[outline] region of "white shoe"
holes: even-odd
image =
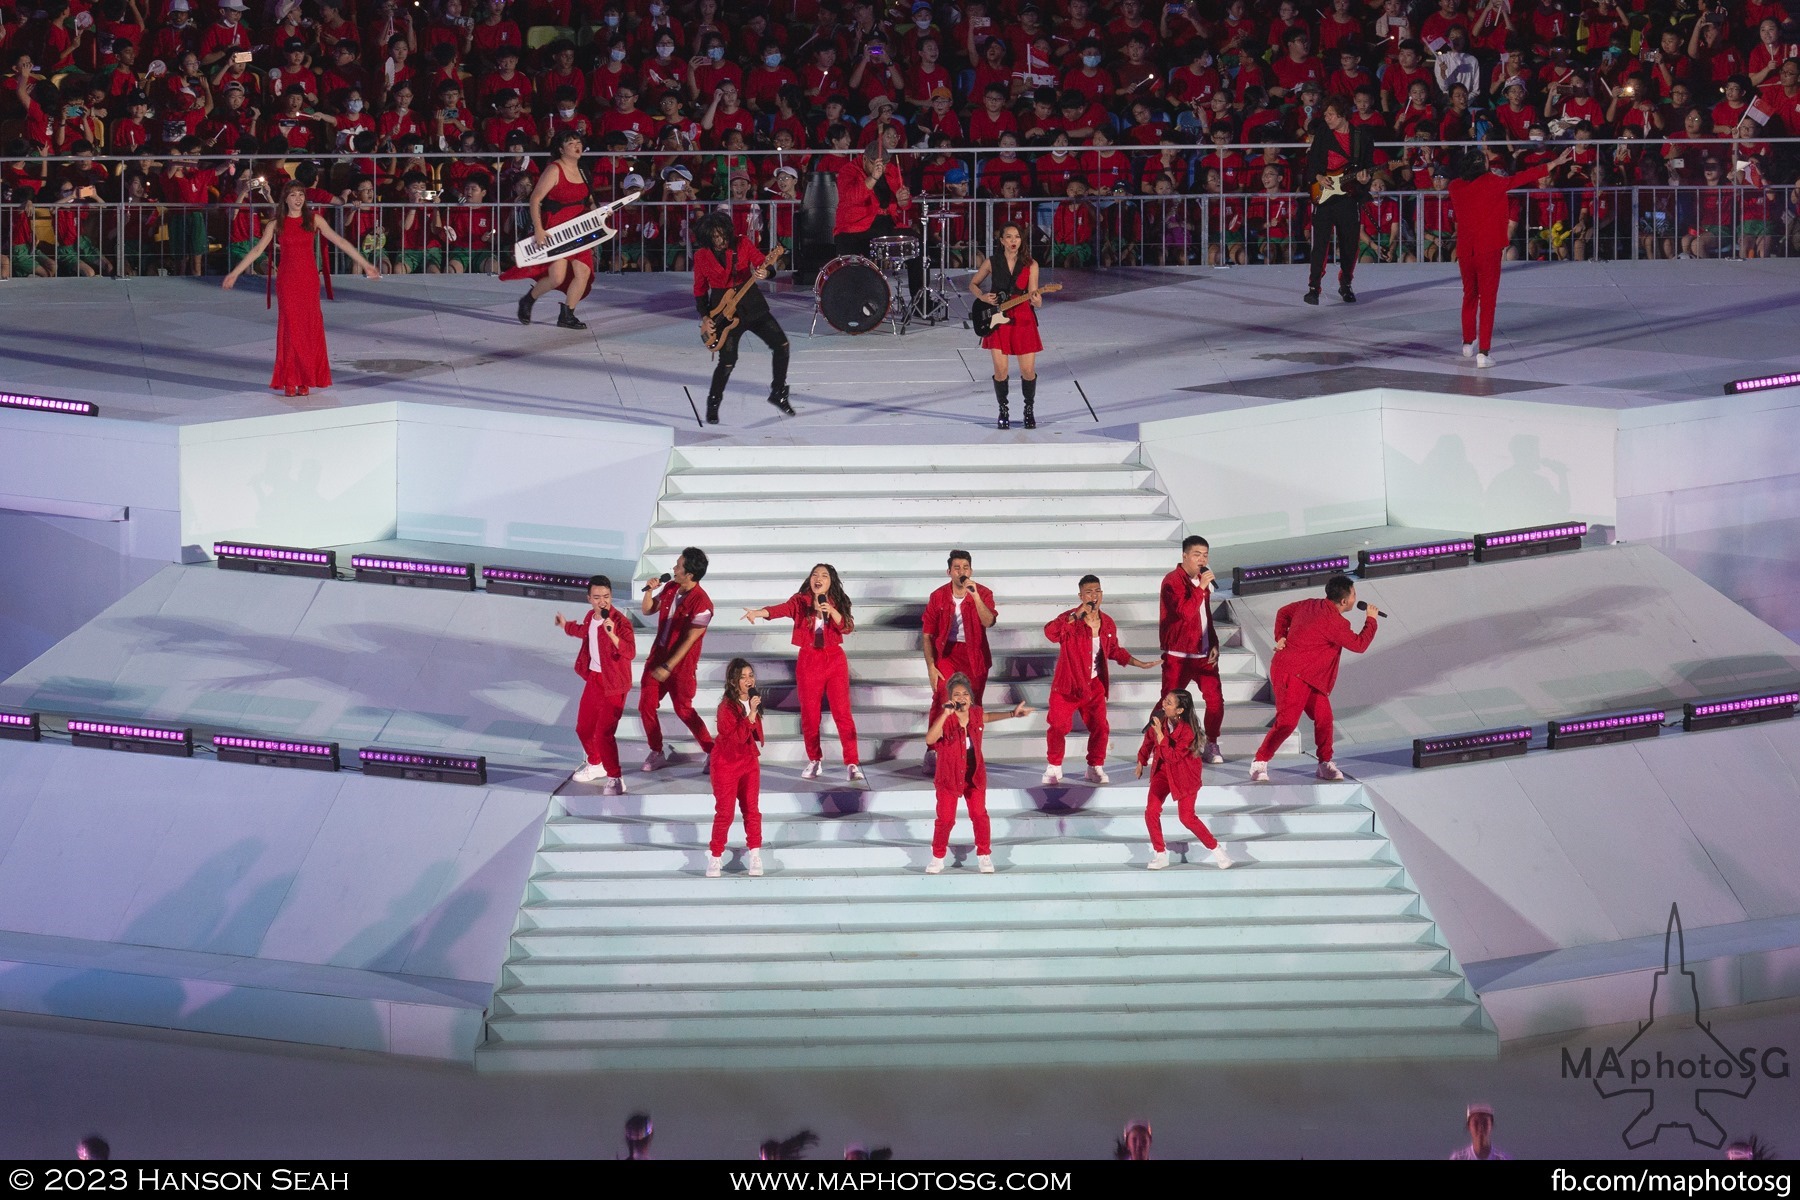
[[[653,751],[645,758],[641,770],[646,773],[658,770],[667,765],[668,760],[666,755],[660,751]]]
[[[1147,870],[1161,870],[1167,868],[1170,862],[1168,852],[1164,850],[1154,852],[1147,864]]]
[[[1202,756],[1203,763],[1211,764],[1223,764],[1225,760],[1219,745],[1216,741],[1210,741],[1205,744]]]
[[[583,783],[591,783],[606,778],[605,768],[601,765],[596,763],[587,763],[573,773],[572,778],[574,782]]]
[[[1249,782],[1256,783],[1269,783],[1269,771],[1267,762],[1253,761],[1249,775]]]
[[[846,778],[848,782],[855,783],[866,783],[866,778],[858,764],[853,763],[846,766]]]
[[[763,866],[759,849],[748,849],[745,858],[746,869],[749,876],[756,877],[763,875]]]
[[[1491,355],[1487,353],[1477,353],[1475,360],[1475,366],[1478,368],[1490,368],[1494,365],[1494,361]]]
[[[1046,786],[1053,786],[1063,783],[1062,767],[1058,764],[1048,764],[1041,778],[1041,785]]]
[[[622,776],[607,778],[604,782],[601,793],[606,796],[621,796],[626,794],[626,788]]]
[[[1211,857],[1220,869],[1228,869],[1234,865],[1234,861],[1226,851],[1224,845],[1220,842],[1211,852]]]
[[[802,780],[815,780],[821,776],[823,765],[822,760],[809,760],[801,775]]]
[[[1461,356],[1466,359],[1474,357],[1475,351],[1475,344],[1472,342],[1464,342],[1461,347]]]
[[[1087,768],[1085,779],[1089,784],[1098,785],[1106,785],[1110,783],[1110,778],[1101,766],[1091,765]]]
[[[1333,762],[1328,761],[1319,763],[1315,773],[1317,779],[1329,781],[1342,781],[1345,777],[1343,773]]]
[[[995,869],[991,855],[978,855],[977,864],[979,873],[988,874],[994,873]]]
[[[709,878],[716,878],[721,876],[723,860],[722,856],[709,855],[705,872],[705,876]]]
[[[933,857],[930,861],[925,869],[925,873],[929,875],[936,875],[943,872],[945,865],[945,859],[941,857]]]

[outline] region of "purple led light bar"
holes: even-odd
[[[0,407],[37,411],[55,412],[77,415],[98,415],[98,406],[91,402],[5,392],[0,392]]]
[[[1421,753],[1433,754],[1529,740],[1532,735],[1530,726],[1510,729],[1489,731],[1436,739],[1422,739],[1414,744]]]
[[[361,760],[400,766],[413,766],[471,771],[483,770],[484,758],[461,758],[449,756],[375,750],[364,748],[358,751]]]
[[[394,572],[404,572],[453,576],[468,576],[472,565],[422,560],[397,559],[357,555],[352,557],[352,565],[355,569]]]
[[[1666,710],[1646,710],[1628,714],[1563,721],[1550,722],[1550,732],[1565,735],[1585,733],[1643,725],[1662,725],[1666,719]]]
[[[1399,547],[1376,551],[1361,551],[1359,556],[1363,562],[1371,564],[1395,562],[1418,558],[1461,553],[1472,553],[1475,547],[1472,538]]]
[[[1689,705],[1691,717],[1704,717],[1800,704],[1800,692],[1780,692],[1759,696],[1738,698],[1726,701]]]
[[[1744,379],[1733,381],[1724,386],[1724,393],[1728,395],[1800,385],[1800,372],[1782,374]]]
[[[34,714],[19,714],[0,712],[0,726],[5,726],[17,728],[32,728],[38,720]]]
[[[282,754],[306,755],[320,757],[334,757],[336,752],[334,745],[327,743],[311,743],[233,735],[215,735],[213,741],[215,748],[224,748]]]
[[[516,583],[533,584],[586,591],[589,577],[570,574],[512,568],[487,566],[482,568],[481,573],[484,580],[498,580]]]
[[[191,732],[184,729],[171,729],[76,719],[70,719],[66,725],[71,734],[84,734],[106,737],[118,737],[175,742],[181,742],[190,738]]]
[[[1238,577],[1246,581],[1252,581],[1289,575],[1315,574],[1330,571],[1348,570],[1352,561],[1346,556],[1335,556],[1310,560],[1304,560],[1239,569]]]
[[[1588,525],[1585,521],[1566,524],[1477,535],[1474,540],[1478,547],[1496,547],[1584,536],[1588,533]]]
[[[235,543],[214,543],[213,550],[215,557],[223,558],[228,557],[258,559],[272,561],[327,565],[332,564],[335,556],[332,552]]]

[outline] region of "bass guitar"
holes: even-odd
[[[736,288],[727,290],[720,300],[709,312],[706,319],[712,323],[712,334],[708,334],[702,329],[702,341],[708,350],[716,353],[727,337],[742,322],[736,311],[739,303],[758,280],[754,269],[743,283]],[[775,245],[758,269],[772,269],[784,252],[783,246]]]
[[[977,335],[986,338],[997,327],[1011,322],[1010,318],[1005,315],[1007,311],[1038,296],[1062,290],[1063,285],[1053,283],[1020,294],[1004,301],[998,305],[992,305],[977,299],[971,307],[970,320]]]

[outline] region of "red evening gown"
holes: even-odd
[[[1035,308],[1028,300],[1006,311],[1008,323],[997,327],[981,341],[982,348],[1000,351],[1010,357],[1040,352],[1042,348]],[[1003,289],[998,285],[1005,283],[1006,264],[1004,254],[996,254],[992,260],[993,265],[990,286],[1003,300],[1029,291],[1032,261],[1029,257],[1021,255],[1013,286]]]
[[[302,219],[282,216],[277,236],[277,256],[273,287],[278,303],[275,363],[270,387],[275,388],[319,388],[332,386],[320,297],[321,275],[318,264],[317,233]]]
[[[589,184],[582,180],[571,180],[565,175],[560,162],[552,165],[559,178],[546,194],[543,203],[546,231],[580,216],[591,209]],[[597,263],[594,251],[589,249],[562,261],[585,261],[589,268],[589,276],[580,294],[568,292],[574,281],[572,269],[560,290],[566,292],[568,305],[573,306],[591,289]],[[504,281],[542,278],[549,272],[547,265],[533,267],[514,267],[502,273],[499,278]]]

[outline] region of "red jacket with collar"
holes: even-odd
[[[1110,684],[1108,661],[1128,665],[1132,656],[1119,645],[1115,623],[1107,613],[1100,612],[1099,639],[1101,654],[1096,672],[1094,638],[1086,621],[1069,619],[1081,610],[1078,606],[1055,617],[1043,627],[1046,638],[1059,645],[1059,654],[1052,682],[1052,692],[1077,701],[1086,696],[1090,680],[1097,676],[1103,693],[1108,692]]]
[[[1154,757],[1151,773],[1152,780],[1161,775],[1177,800],[1185,800],[1196,795],[1201,785],[1202,764],[1194,755],[1194,733],[1184,721],[1169,722],[1159,714],[1156,720],[1163,723],[1164,739],[1159,749],[1152,729],[1146,728],[1137,757],[1139,766],[1148,765]]]
[[[1285,639],[1285,647],[1277,651],[1271,662],[1271,679],[1278,687],[1285,679],[1294,678],[1321,692],[1328,692],[1334,687],[1343,648],[1358,653],[1365,651],[1376,633],[1377,621],[1372,612],[1368,614],[1360,632],[1353,632],[1347,619],[1330,600],[1318,597],[1287,604],[1278,611],[1274,627],[1276,640]]]
[[[596,616],[591,608],[579,621],[566,621],[562,628],[567,635],[580,639],[580,646],[574,662],[574,671],[589,683],[598,683],[603,693],[610,696],[626,694],[632,685],[631,665],[635,657],[635,631],[628,615],[616,606],[612,609],[614,630],[619,639],[616,647],[603,630],[596,632],[601,660],[598,666],[591,661],[589,631]]]
[[[718,706],[715,741],[711,762],[711,770],[716,773],[730,773],[754,765],[759,759],[763,733],[760,713],[754,721],[746,717],[734,700],[723,698]]]
[[[1509,206],[1506,194],[1509,190],[1538,180],[1548,174],[1548,164],[1540,164],[1514,175],[1506,176],[1489,171],[1473,181],[1455,180],[1447,186],[1456,223],[1458,243],[1470,252],[1499,252],[1506,246],[1509,215]]]
[[[794,595],[780,605],[768,608],[769,619],[789,618],[793,620],[792,644],[803,649],[812,648],[814,640],[815,611],[811,593],[801,592]],[[845,616],[845,625],[841,628],[828,617],[824,619],[823,628],[825,649],[841,648],[844,636],[855,629],[853,618]]]
[[[1211,603],[1212,587],[1200,588],[1178,565],[1162,581],[1159,600],[1159,641],[1161,650],[1193,654],[1199,654],[1218,647],[1216,616]],[[1201,613],[1204,604],[1207,619],[1206,628],[1210,635],[1210,643],[1202,649],[1200,642],[1202,634]]]
[[[954,628],[953,618],[955,607],[951,597],[953,584],[947,583],[934,591],[929,598],[922,622],[923,633],[933,648],[935,657],[940,659],[947,653]],[[992,655],[988,643],[986,629],[980,622],[972,595],[965,595],[961,605],[965,640],[985,671],[992,668]],[[998,616],[992,592],[978,581],[974,586],[988,610]]]
[[[945,719],[940,739],[934,748],[936,752],[935,784],[937,788],[960,793],[971,785],[985,788],[986,778],[982,742],[985,720],[983,709],[972,704],[967,714],[968,724],[964,726],[951,717]],[[968,753],[971,745],[974,749],[975,769],[973,779],[968,774]]]
[[[701,629],[701,636],[675,669],[686,672],[696,671],[704,637],[704,631],[713,616],[713,604],[707,594],[698,583],[683,596],[672,618],[670,612],[681,589],[677,583],[671,582],[660,591],[657,604],[658,634],[647,655],[647,665],[653,668],[660,665],[681,643],[689,631],[695,628]]]

